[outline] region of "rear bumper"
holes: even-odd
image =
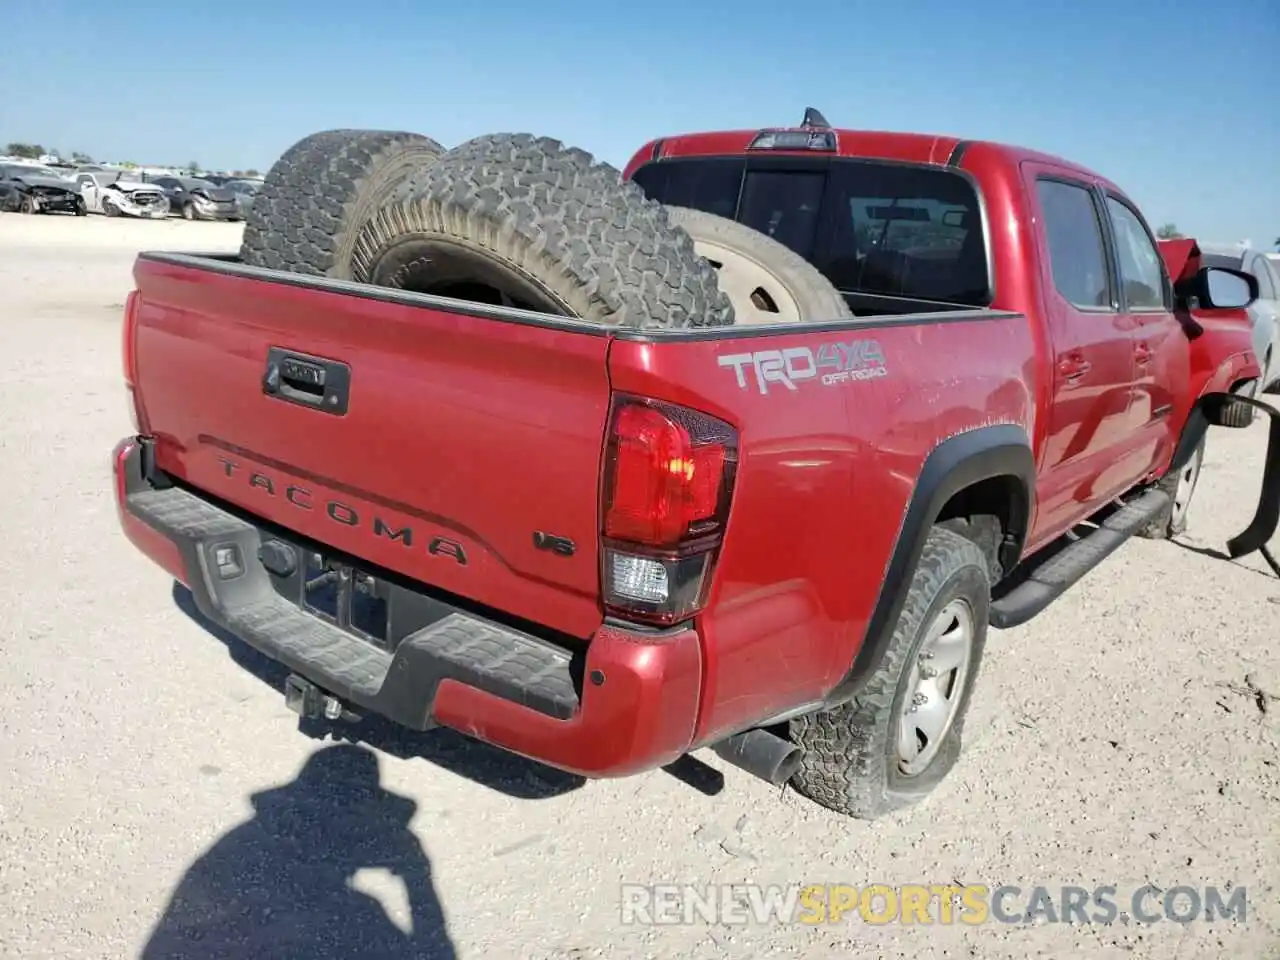
[[[603,624],[584,651],[575,652],[401,585],[390,585],[392,609],[410,609],[421,625],[389,650],[359,638],[288,599],[281,580],[261,563],[258,552],[265,541],[303,549],[191,492],[156,480],[146,442],[131,438],[118,443],[113,455],[114,479],[120,522],[127,537],[136,547],[190,589],[203,616],[344,702],[419,731],[439,724],[557,768],[589,777],[621,776],[668,764],[689,749],[695,728],[703,666],[699,638],[693,629],[652,637]],[[214,552],[232,549],[240,572],[221,574]]]

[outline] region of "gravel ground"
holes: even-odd
[[[992,636],[959,769],[925,805],[872,826],[842,819],[703,756],[682,771],[585,784],[441,731],[413,737],[370,722],[360,729],[368,748],[321,742],[302,733],[280,696],[280,671],[199,624],[186,597],[119,534],[108,479],[108,450],[129,428],[120,381],[119,319],[137,249],[234,250],[240,240],[236,225],[0,216],[0,489],[8,491],[0,559],[0,703],[0,955],[29,958],[292,956],[627,957],[1068,957],[1110,958],[1279,957],[1280,757],[1277,746],[1280,586],[1257,557],[1236,565],[1208,554],[1246,524],[1258,491],[1265,433],[1213,430],[1190,535],[1181,544],[1133,542],[1032,625]],[[1247,887],[1248,921],[946,926],[840,924],[623,926],[620,883],[899,883],[1117,886],[1121,901],[1142,884]],[[183,939],[184,924],[206,922],[204,939]],[[404,947],[412,911],[418,947]]]

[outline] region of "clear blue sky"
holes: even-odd
[[[1114,0],[1053,4],[1007,0],[875,0],[655,0],[615,4],[577,0],[475,0],[474,4],[422,0],[210,2],[7,0],[0,28],[0,145],[16,140],[147,163],[199,162],[213,168],[267,168],[288,144],[315,130],[339,126],[411,129],[452,145],[475,134],[520,130],[556,136],[621,166],[637,146],[654,135],[798,122],[805,105],[818,106],[836,126],[943,133],[1011,142],[1070,157],[1112,178],[1134,196],[1154,225],[1169,221],[1201,239],[1269,244],[1280,235],[1280,4],[1275,0]]]

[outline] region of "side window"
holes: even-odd
[[[1081,308],[1110,308],[1111,292],[1103,235],[1091,193],[1087,187],[1055,180],[1040,179],[1036,184],[1050,255],[1052,274],[1056,289],[1069,303]]]
[[[1116,240],[1121,279],[1128,307],[1132,309],[1165,309],[1163,260],[1138,216],[1124,203],[1112,197],[1107,197],[1107,205]]]

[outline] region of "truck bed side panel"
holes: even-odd
[[[609,360],[614,389],[659,397],[721,417],[741,430],[740,466],[734,500],[708,612],[701,619],[706,668],[697,739],[703,743],[801,703],[818,700],[842,679],[862,641],[922,465],[933,448],[952,435],[999,423],[1014,423],[1033,435],[1033,345],[1027,321],[1018,315],[964,322],[922,321],[846,328],[836,331],[674,343],[614,343]],[[775,381],[760,388],[752,355],[772,363],[767,351],[789,351],[795,371],[816,367],[816,376],[792,380],[795,390]]]
[[[597,546],[599,469],[608,403],[607,338],[371,299],[143,259],[134,271],[140,294],[136,351],[141,400],[157,442],[157,464],[183,482],[305,537],[434,587],[576,637],[587,638],[601,622]],[[262,385],[271,346],[347,363],[351,371],[349,410],[341,417],[266,396]],[[535,530],[570,539],[576,548],[570,557],[535,548]]]

